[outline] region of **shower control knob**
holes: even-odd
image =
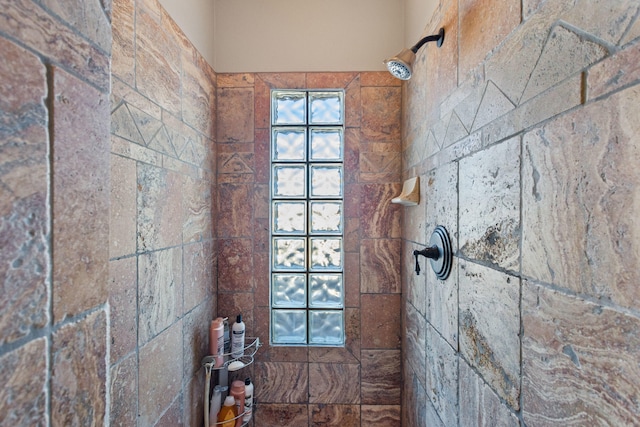
[[[431,246],[420,250],[414,250],[413,253],[416,263],[415,271],[418,276],[420,272],[419,259],[419,255],[429,258],[432,267],[439,280],[446,280],[451,272],[453,255],[451,240],[445,227],[441,226],[437,226],[431,236],[430,243]]]

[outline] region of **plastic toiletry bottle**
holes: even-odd
[[[237,380],[232,382],[232,385],[230,390],[229,395],[234,397],[235,404],[236,406],[237,414],[240,415],[244,412],[245,400],[245,385],[244,381]],[[239,417],[236,421],[235,427],[240,427],[243,423],[243,417]]]
[[[216,424],[218,415],[221,409],[222,401],[222,394],[229,388],[218,385],[216,385],[213,391],[213,395],[211,403],[209,421],[209,426],[214,427]]]
[[[237,416],[237,412],[234,397],[230,395],[225,398],[224,404],[219,413],[217,418],[217,422],[221,424],[216,424],[216,427],[235,427],[235,422],[234,418]]]
[[[224,354],[231,353],[231,340],[230,335],[229,320],[228,316],[223,318],[224,338]]]
[[[216,356],[215,363],[215,367],[220,367],[224,362],[223,358],[224,348],[224,344],[223,327],[222,318],[217,318],[211,322],[209,334],[209,355]]]
[[[250,421],[252,416],[253,397],[254,387],[252,383],[250,378],[246,378],[244,383],[245,385],[245,395],[244,408],[243,423],[246,423]]]
[[[236,358],[240,357],[244,355],[245,339],[245,324],[242,320],[242,316],[241,314],[237,316],[236,322],[232,325],[231,344],[232,357]]]

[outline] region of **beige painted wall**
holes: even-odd
[[[414,45],[422,38],[425,28],[439,3],[439,0],[403,0],[404,6],[404,45],[408,48]]]

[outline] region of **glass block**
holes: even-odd
[[[306,216],[305,218],[306,202],[293,202],[275,201],[273,202],[272,221],[272,234],[300,234],[305,232]]]
[[[272,124],[306,124],[306,97],[304,92],[274,91],[272,95]]]
[[[306,197],[306,192],[305,179],[306,171],[304,165],[277,165],[272,168],[273,174],[272,181],[273,189],[272,189],[274,197]]]
[[[335,165],[330,166],[326,165],[321,166],[315,165],[311,165],[311,197],[338,197],[342,195],[343,171],[341,166]]]
[[[306,310],[278,310],[274,309],[271,314],[272,316],[271,322],[272,334],[272,340],[274,344],[306,344],[307,338],[307,333]]]
[[[342,202],[311,202],[310,217],[310,223],[311,233],[342,233],[342,226],[343,222],[342,217]]]
[[[310,238],[311,252],[311,269],[316,270],[342,270],[342,240],[339,238]]]
[[[279,308],[306,308],[306,276],[303,274],[272,274],[272,290],[271,294],[272,298],[272,306]]]
[[[310,113],[310,124],[342,124],[343,120],[343,92],[309,92]]]
[[[316,308],[342,308],[344,303],[344,296],[342,274],[311,274],[309,278],[309,307]]]
[[[297,161],[306,161],[306,128],[274,128],[272,136],[273,145],[272,150],[272,159],[275,161],[286,161],[290,160]]]
[[[309,312],[309,340],[310,344],[323,345],[343,345],[345,340],[344,337],[344,319],[343,312],[339,310],[326,311],[314,310]]]
[[[336,161],[341,160],[343,156],[343,152],[342,148],[343,144],[343,132],[342,128],[310,128],[310,159],[313,161],[324,161],[322,160]]]
[[[281,238],[275,237],[273,240],[272,265],[274,270],[305,270],[305,238]]]

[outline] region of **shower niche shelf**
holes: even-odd
[[[235,372],[250,366],[254,361],[254,357],[261,345],[260,341],[258,337],[247,337],[245,341],[250,343],[244,347],[244,353],[242,356],[235,358],[232,357],[232,353],[226,353],[222,355],[223,359],[229,359],[219,366],[215,366],[217,356],[207,356],[202,359],[202,364],[205,369],[206,379],[205,378],[204,423],[205,427],[211,427],[220,426],[231,421],[219,422],[212,424],[209,423],[209,412],[210,392],[211,376],[212,372],[219,371]],[[254,414],[257,405],[257,401],[255,397],[255,383],[252,410]],[[244,416],[244,411],[232,420],[236,420]],[[242,427],[249,425],[250,421],[242,424]],[[234,364],[234,362],[240,362],[240,364]]]

